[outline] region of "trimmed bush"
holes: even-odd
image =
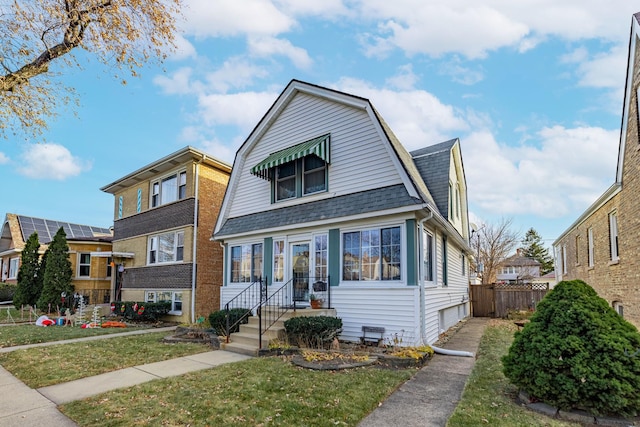
[[[227,314],[225,310],[218,310],[220,311],[212,312],[209,316],[209,322],[213,330],[220,336],[226,335],[227,319]],[[245,308],[234,308],[229,310],[229,325],[232,326],[248,313],[248,315],[239,323],[231,329],[230,333],[238,332],[240,325],[248,323],[248,317],[252,315],[249,310]]]
[[[581,409],[596,415],[612,415],[633,416],[640,412],[640,335],[635,327],[620,317],[585,281],[561,281],[538,305],[536,312],[524,328],[517,332],[507,355],[502,358],[504,372],[511,382],[525,391],[532,397],[564,410]]]
[[[115,302],[115,314],[123,316],[126,319],[134,321],[158,321],[163,316],[169,313],[171,309],[171,301],[151,302],[122,301],[124,302]]]
[[[0,301],[11,301],[14,299],[14,295],[16,291],[16,286],[11,284],[3,283],[4,284],[0,284]]]
[[[284,322],[285,332],[290,343],[299,347],[316,348],[323,348],[337,337],[342,330],[342,321],[340,318],[327,316],[301,316],[291,318]]]

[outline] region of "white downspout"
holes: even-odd
[[[206,159],[206,155],[203,155],[199,162],[196,163],[195,168],[195,195],[194,218],[193,225],[194,229],[193,233],[192,252],[192,278],[191,301],[191,323],[195,323],[196,282],[197,250],[198,215],[199,205],[199,168],[201,163]]]
[[[425,287],[423,269],[424,263],[422,258],[424,253],[423,243],[424,227],[425,222],[433,218],[433,212],[429,209],[429,215],[419,221],[419,234],[418,238],[419,243],[418,247],[419,251],[418,259],[419,263],[419,277],[418,284],[419,282],[420,306],[420,331],[422,340],[425,344],[428,342],[426,336],[426,328],[425,324],[426,322]]]

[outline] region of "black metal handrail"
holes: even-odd
[[[230,338],[231,330],[242,323],[246,323],[245,321],[255,310],[259,308],[266,297],[267,279],[255,281],[254,282],[225,304],[225,309],[226,326],[225,330],[226,342],[228,343]],[[246,309],[246,312],[232,324],[230,324],[230,311],[236,308]]]

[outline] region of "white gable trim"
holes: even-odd
[[[633,88],[632,83],[634,73],[636,44],[640,33],[640,26],[635,16],[633,16],[631,26],[631,37],[629,47],[629,51],[625,92],[621,130],[616,178],[616,183],[621,183],[623,167],[629,117],[630,102],[632,97]]]

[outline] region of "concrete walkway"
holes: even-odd
[[[217,350],[129,368],[96,376],[32,390],[0,366],[0,425],[4,427],[50,425],[58,427],[77,426],[73,421],[57,410],[57,405],[81,399],[119,388],[128,387],[152,380],[180,375],[246,359],[251,357],[221,350]],[[410,380],[404,384],[359,424],[359,427],[416,426],[445,426],[446,422],[458,403],[468,376],[473,368],[476,359],[469,357],[447,356],[436,354],[431,361]],[[474,318],[467,321],[442,347],[447,349],[470,351],[476,354],[487,320]],[[172,330],[159,328],[55,342],[5,348],[0,352],[15,351],[20,349],[108,338],[119,336]]]
[[[464,389],[467,379],[475,364],[475,358],[436,354],[429,363],[412,378],[404,384],[360,423],[358,427],[380,427],[397,426],[410,427],[414,426],[429,427],[443,427],[455,409]],[[441,347],[450,350],[461,350],[476,353],[487,322],[487,318],[471,318]]]

